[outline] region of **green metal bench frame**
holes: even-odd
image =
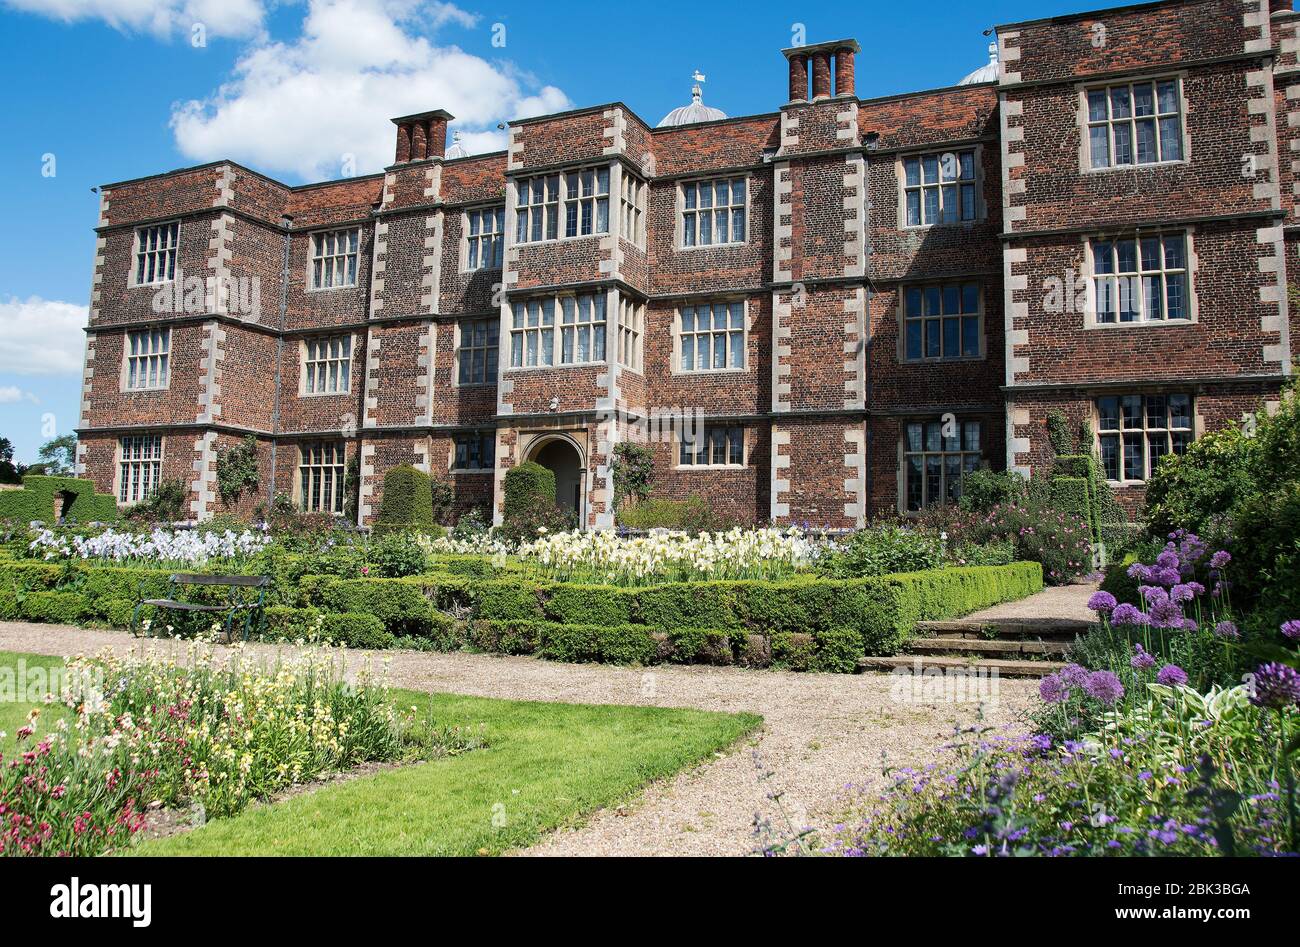
[[[272,578],[265,576],[197,574],[176,573],[169,576],[167,599],[144,599],[136,605],[132,615],[131,632],[138,635],[140,610],[147,605],[156,609],[195,612],[226,613],[223,623],[227,642],[231,641],[234,622],[242,615],[243,632],[241,640],[249,640],[254,615],[258,617],[259,625],[264,619],[265,590],[271,585]],[[182,601],[177,598],[178,586],[228,587],[229,592],[225,603],[207,605]],[[241,600],[237,597],[240,589],[257,589],[257,601]]]

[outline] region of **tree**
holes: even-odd
[[[0,483],[12,484],[21,482],[21,473],[13,463],[14,449],[12,442],[7,437],[0,437]]]
[[[38,453],[39,462],[43,464],[48,474],[53,475],[62,475],[71,473],[75,466],[77,439],[76,434],[70,433],[50,440],[39,448]]]

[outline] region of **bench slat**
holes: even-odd
[[[161,600],[145,600],[142,604],[165,609],[204,612],[223,612],[233,610],[230,605],[202,605],[166,599]]]
[[[180,584],[208,586],[223,586],[253,588],[259,588],[269,586],[271,582],[270,577],[263,576],[199,574],[174,574],[170,577],[172,582]]]

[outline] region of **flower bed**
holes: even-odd
[[[1075,644],[1076,662],[1040,681],[1041,703],[1032,716],[1038,732],[1028,736],[963,735],[945,760],[920,771],[900,771],[888,792],[857,807],[827,842],[827,851],[842,854],[965,855],[1118,855],[1293,854],[1300,852],[1300,829],[1295,818],[1300,770],[1296,736],[1300,731],[1300,621],[1289,620],[1246,641],[1244,627],[1258,624],[1240,618],[1231,608],[1230,554],[1213,552],[1196,536],[1179,530],[1151,562],[1130,564],[1134,601],[1122,602],[1105,589],[1090,598],[1101,627]]]
[[[237,534],[232,531],[172,531],[155,528],[151,533],[121,532],[111,528],[92,536],[59,534],[47,529],[41,531],[30,544],[30,550],[45,561],[69,559],[102,560],[117,563],[143,564],[204,565],[214,560],[238,562],[244,560],[265,548],[271,541],[269,535],[247,531]]]
[[[268,669],[240,659],[218,666],[206,650],[195,649],[184,664],[154,655],[124,659],[107,654],[69,663],[70,679],[85,685],[62,697],[75,715],[45,730],[38,710],[18,733],[18,754],[0,762],[0,855],[91,855],[122,847],[145,825],[145,810],[154,802],[168,808],[192,806],[201,817],[230,815],[277,790],[368,761],[397,759],[403,749],[403,733],[384,686],[365,671],[354,684],[345,683],[333,660],[312,654]]]

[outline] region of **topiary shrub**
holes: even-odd
[[[536,539],[541,528],[553,532],[569,530],[576,526],[576,512],[558,509],[556,505],[555,479],[553,471],[533,462],[526,462],[509,470],[504,479],[503,489],[504,501],[502,529],[503,538],[508,542],[524,542]]]
[[[109,494],[97,494],[93,481],[74,477],[29,475],[23,477],[23,490],[8,490],[0,492],[0,520],[9,520],[24,524],[37,521],[49,524],[54,522],[55,496],[60,493],[71,494],[71,501],[63,508],[63,520],[80,523],[99,522],[117,522],[120,516],[115,497]]]
[[[411,465],[400,465],[389,470],[385,475],[381,508],[374,527],[375,534],[405,531],[432,531],[434,524],[432,488],[429,475]]]
[[[556,502],[556,489],[554,472],[538,463],[528,461],[511,468],[505,475],[503,488],[504,502],[504,517],[509,520],[554,508]]]

